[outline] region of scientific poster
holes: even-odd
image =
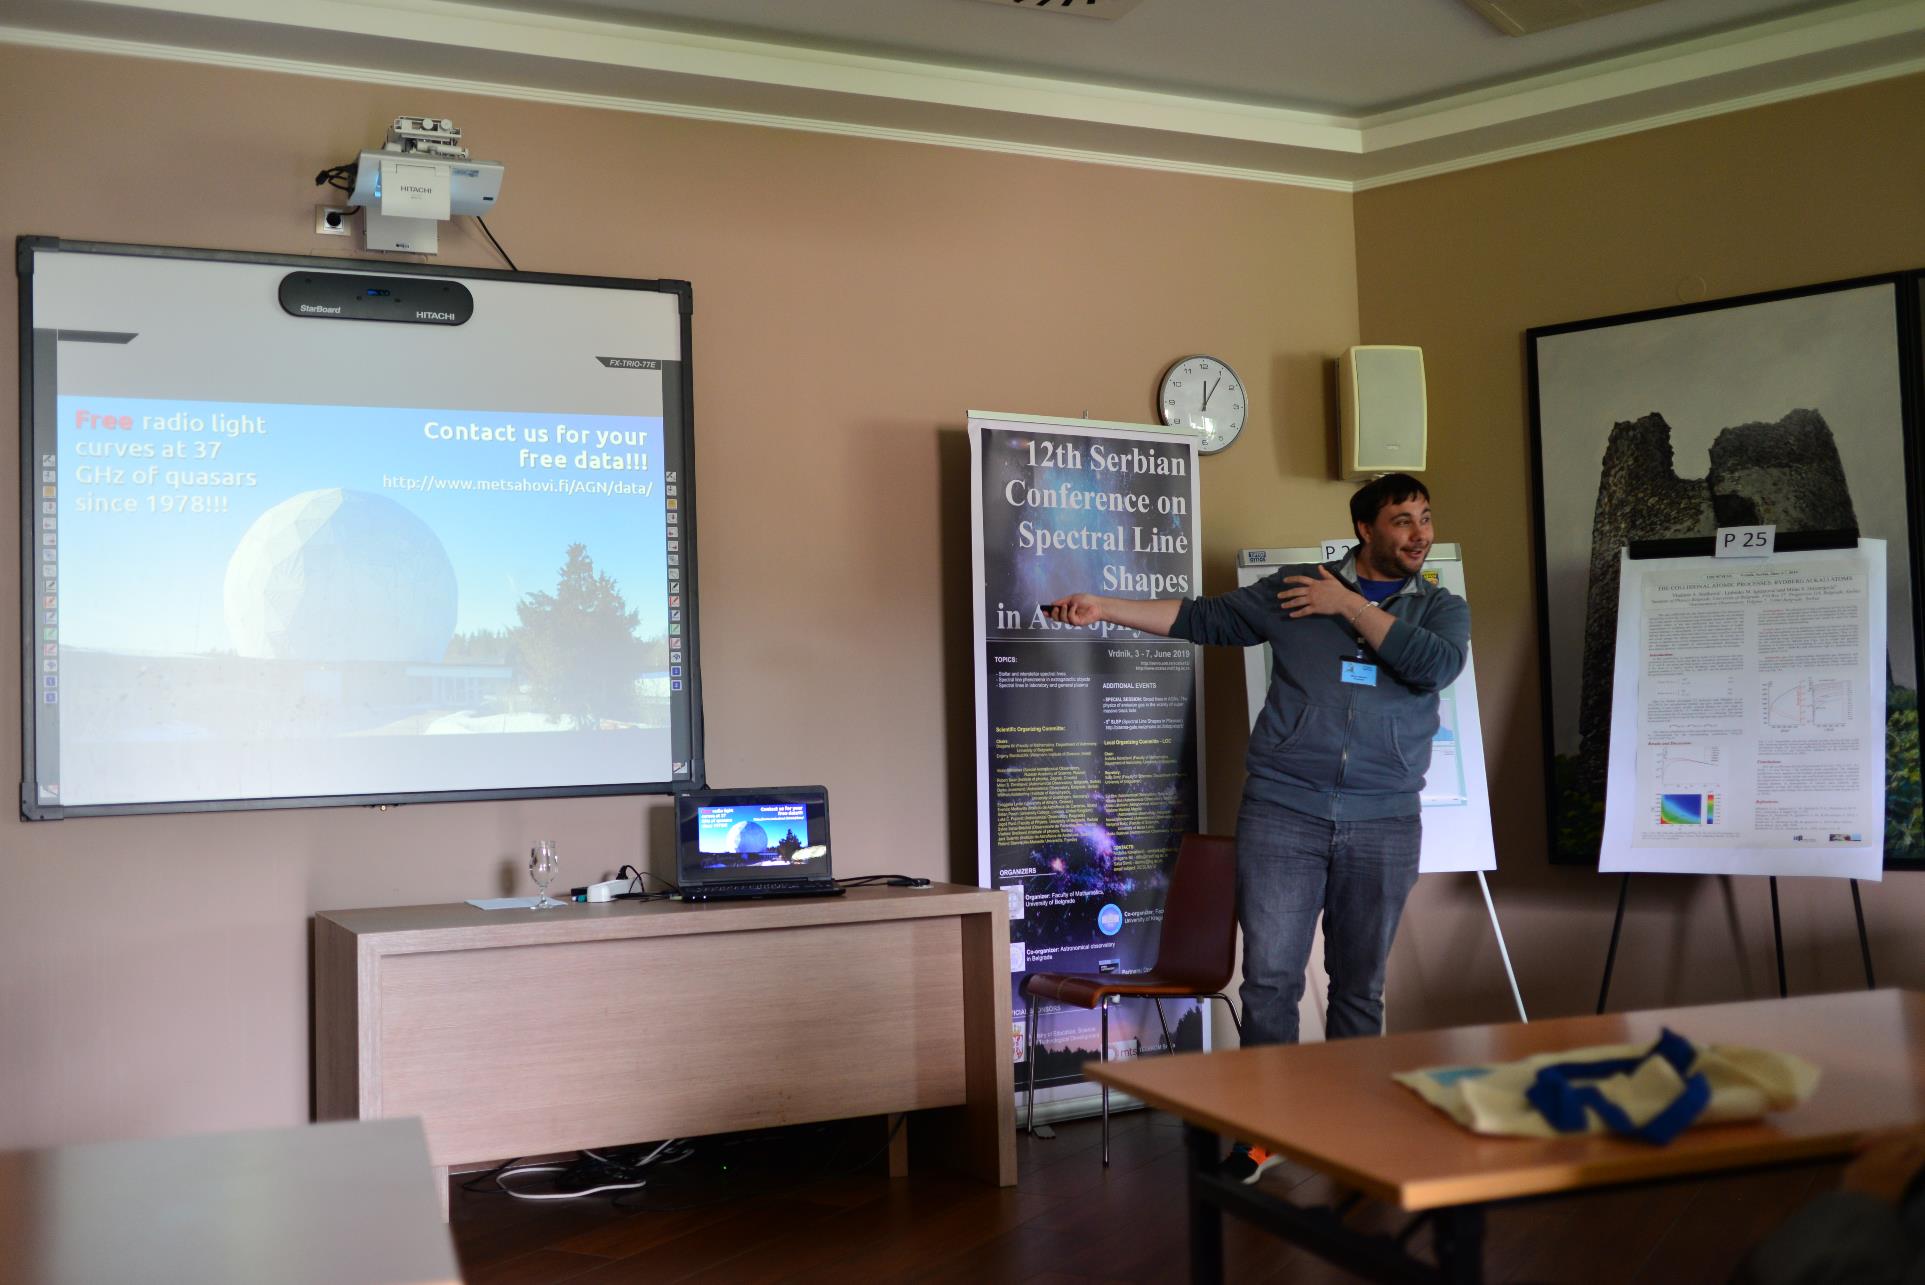
[[[1042,605],[1073,592],[1162,600],[1194,595],[1199,578],[1194,445],[1188,438],[1119,426],[972,415],[979,873],[982,885],[1006,890],[1011,908],[1012,1061],[1021,1063],[1025,1015],[1020,978],[1031,971],[1139,973],[1154,963],[1169,875],[1183,833],[1200,829],[1199,654],[1195,645],[1105,624],[1077,629],[1048,619]],[[1101,1044],[1096,1011],[1050,1004],[1041,1015],[1037,1084],[1071,1084]],[[1165,1032],[1152,1004],[1131,1001],[1110,1010],[1110,1057],[1162,1048]],[[1171,1043],[1201,1049],[1203,1020],[1192,1003],[1163,1004]]]
[[[1761,559],[1672,558],[1637,560],[1621,554],[1611,742],[1601,871],[1835,876],[1877,880],[1883,871],[1887,605],[1884,541],[1860,540],[1856,548],[1784,553]]]

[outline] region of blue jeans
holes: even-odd
[[[1236,830],[1238,918],[1243,934],[1243,1045],[1297,1042],[1299,1034],[1299,1006],[1305,987],[1305,971],[1319,913],[1324,918],[1324,958],[1329,984],[1326,1032],[1329,1039],[1381,1033],[1386,960],[1409,892],[1417,877],[1422,820],[1417,816],[1334,822],[1245,796]]]

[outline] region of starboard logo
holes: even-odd
[[[310,304],[300,304],[300,311],[304,313],[310,313],[334,315],[339,315],[343,309],[339,306],[333,306]]]
[[[1264,563],[1267,561],[1267,551],[1261,550],[1252,550],[1247,552],[1247,559],[1251,564]]]

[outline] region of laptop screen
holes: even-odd
[[[685,887],[742,882],[831,879],[827,795],[822,786],[689,791],[676,797],[680,883]]]

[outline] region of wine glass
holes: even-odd
[[[528,867],[530,873],[540,890],[540,898],[529,908],[535,910],[560,907],[563,903],[550,898],[547,893],[548,886],[557,872],[559,863],[555,843],[551,840],[538,840],[531,850]]]

